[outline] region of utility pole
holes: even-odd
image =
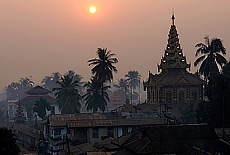
[[[68,136],[69,132],[68,125],[66,123],[66,128],[67,132],[66,133],[66,137],[67,147],[68,155],[70,155],[70,150],[69,137]]]
[[[223,130],[222,132],[223,136],[223,140],[225,137],[225,131],[224,127],[225,129],[224,124],[224,118],[225,120],[224,115],[224,95],[223,98],[223,113],[222,111],[223,117],[222,115],[223,121]]]

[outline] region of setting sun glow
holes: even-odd
[[[96,13],[96,7],[94,6],[90,6],[89,8],[89,12],[93,14]]]

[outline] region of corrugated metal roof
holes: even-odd
[[[26,135],[31,137],[38,138],[39,136],[38,130],[37,130],[32,127],[27,126],[22,124],[17,124],[15,123],[13,127],[13,129],[22,133]]]
[[[105,116],[101,115],[97,115],[93,116],[90,114],[78,114],[76,115],[70,114],[68,115],[53,115],[49,117],[49,122],[51,126],[56,127],[60,126],[64,126],[69,125],[67,126],[72,128],[77,127],[91,127],[110,126],[123,126],[142,125],[161,124],[161,122],[160,118],[126,118],[110,119],[106,119]]]

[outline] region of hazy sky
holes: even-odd
[[[194,45],[199,42],[203,42],[203,37],[209,34],[210,38],[216,37],[222,39],[228,53],[226,57],[229,61],[230,55],[230,0],[126,0],[0,0],[0,89],[2,89],[13,81],[17,81],[21,78],[32,76],[32,80],[39,85],[43,77],[57,71],[63,74],[68,70],[73,70],[84,77],[83,81],[88,81],[91,75],[87,60],[96,57],[96,51],[98,47],[107,48],[117,55],[119,62],[117,65],[118,73],[114,75],[114,81],[123,77],[130,70],[138,70],[142,77],[142,80],[148,78],[148,72],[157,73],[157,63],[159,63],[167,43],[167,37],[171,23],[171,18],[173,7],[175,11],[176,23],[183,52],[187,57],[188,62],[192,63],[191,71],[194,72],[198,69],[193,66],[195,49]],[[97,13],[92,15],[88,11],[88,7],[93,4],[97,7]]]

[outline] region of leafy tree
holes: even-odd
[[[14,137],[15,135],[11,132],[13,131],[6,129],[8,128],[2,127],[4,128],[0,128],[0,154],[5,155],[18,155],[20,151],[20,149],[16,143],[16,139]]]
[[[85,104],[87,108],[88,111],[91,110],[95,113],[96,112],[99,110],[103,111],[103,113],[106,109],[107,103],[108,100],[109,102],[109,97],[107,92],[106,91],[111,86],[105,86],[102,88],[100,81],[99,81],[94,77],[92,77],[88,83],[83,86],[86,87],[87,87],[87,92],[83,97],[86,102]],[[104,91],[102,91],[103,89]]]
[[[59,82],[58,80],[57,82],[59,86],[60,87],[54,88],[53,87],[53,91],[55,91],[55,95],[57,102],[57,103],[62,114],[70,114],[79,113],[80,111],[81,103],[80,105],[81,96],[77,88],[79,85],[79,81],[77,80],[74,81],[73,79],[74,78],[67,75],[64,75]]]
[[[128,73],[128,74],[125,75],[126,79],[126,80],[128,83],[130,88],[131,96],[131,105],[132,103],[132,98],[133,90],[136,89],[137,85],[138,87],[140,83],[140,76],[141,76],[138,71],[132,70],[131,69]]]
[[[49,102],[47,102],[47,100],[41,97],[40,98],[40,99],[36,101],[36,102],[33,108],[33,111],[37,113],[39,117],[43,119],[43,121],[46,117],[46,110],[49,111],[51,110],[51,106]]]
[[[181,102],[183,103],[179,103],[177,107],[181,114],[181,118],[183,123],[187,123],[195,121],[196,115],[197,103],[194,101],[189,101],[191,102],[184,104],[186,103]]]
[[[33,109],[31,104],[26,104],[25,108],[26,106],[25,110],[26,109],[28,119],[31,121],[34,113],[33,114]]]
[[[210,75],[212,73],[219,73],[219,69],[218,66],[222,68],[227,62],[227,60],[222,56],[226,54],[226,50],[223,45],[221,40],[217,38],[213,38],[210,42],[210,40],[208,36],[203,39],[205,39],[205,43],[199,43],[194,46],[198,48],[195,55],[195,56],[202,55],[198,58],[197,58],[193,65],[197,66],[200,62],[201,64],[198,72],[202,75],[203,75],[206,80]]]
[[[212,123],[215,127],[221,127],[224,125],[229,127],[230,121],[230,104],[228,104],[230,101],[230,76],[227,74],[230,73],[230,72],[229,61],[223,68],[223,70],[221,74],[216,73],[209,76],[207,85],[205,88],[205,94],[208,98],[208,102],[200,103],[198,108],[197,110],[197,114],[198,122],[208,122]]]

